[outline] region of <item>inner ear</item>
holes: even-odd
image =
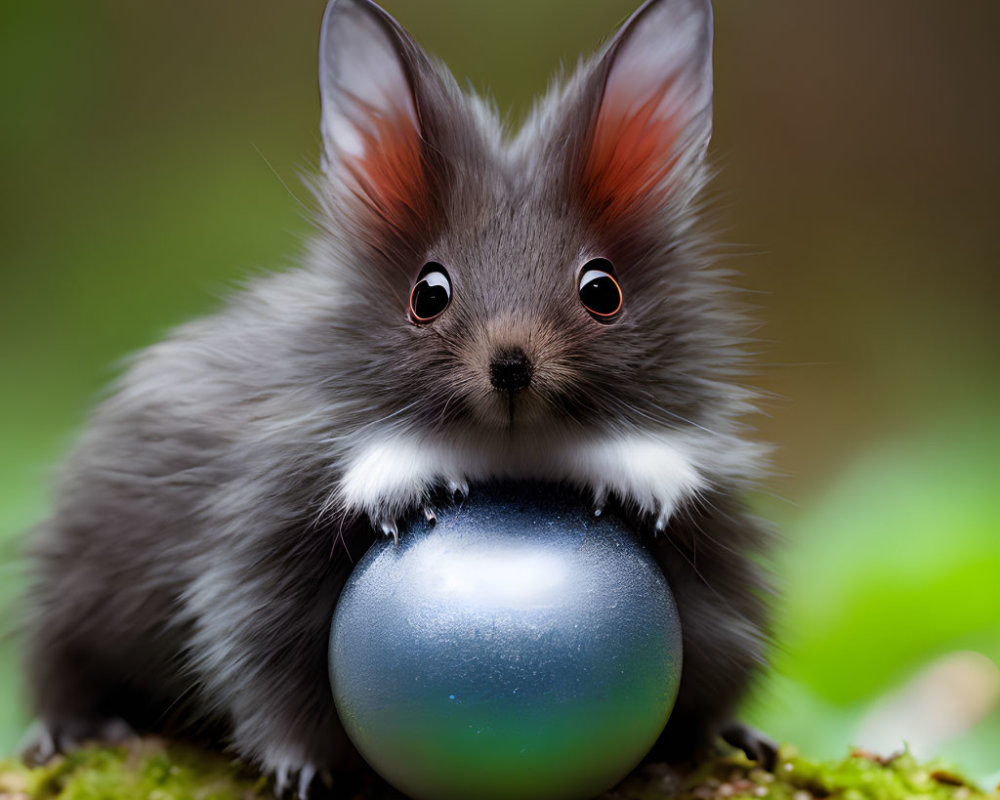
[[[379,7],[365,0],[331,0],[325,13],[320,42],[320,83],[325,174],[339,195],[346,195],[362,232],[377,238],[388,235],[404,239],[417,235],[433,215],[436,191],[426,153],[426,137],[419,99],[422,82],[435,79],[426,56],[399,25]]]
[[[712,76],[712,14],[709,0],[649,0],[626,22],[594,66],[582,100],[583,135],[575,139],[575,151],[571,154],[572,190],[589,220],[602,230],[617,233],[630,232],[652,220],[670,202],[697,184],[697,167],[701,165],[711,132]]]

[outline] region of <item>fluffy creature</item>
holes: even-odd
[[[320,47],[323,153],[321,174],[315,179],[317,231],[300,267],[254,281],[212,316],[189,323],[138,356],[94,416],[61,472],[53,512],[31,539],[35,576],[27,601],[27,672],[40,725],[34,752],[40,759],[90,738],[115,738],[130,729],[198,736],[229,748],[275,775],[280,789],[306,796],[317,774],[350,772],[358,759],[342,732],[328,687],[326,645],[333,606],[351,565],[377,535],[399,535],[409,517],[495,477],[562,482],[630,517],[653,550],[676,595],[684,633],[683,678],[675,711],[651,758],[683,759],[722,733],[762,758],[770,755],[766,740],[731,722],[733,709],[762,658],[767,616],[758,558],[768,536],[740,499],[759,473],[760,448],[743,439],[740,421],[752,398],[739,384],[746,361],[740,347],[743,325],[695,222],[712,122],[712,15],[709,0],[648,0],[598,54],[548,91],[517,134],[509,135],[489,105],[465,92],[383,10],[367,0],[332,0],[324,16]]]

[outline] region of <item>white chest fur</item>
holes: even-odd
[[[743,443],[729,437],[662,432],[637,432],[576,441],[556,438],[519,442],[419,436],[408,434],[375,437],[358,443],[349,456],[338,493],[338,504],[347,510],[364,513],[378,523],[388,523],[410,509],[423,504],[437,487],[457,491],[465,489],[468,483],[498,478],[565,481],[591,492],[598,507],[610,495],[644,513],[655,516],[658,527],[664,527],[678,506],[709,486],[711,476],[729,470],[752,456]]]

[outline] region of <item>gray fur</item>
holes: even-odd
[[[651,0],[596,58],[550,91],[515,138],[508,137],[488,105],[461,92],[447,71],[434,65],[386,14],[364,0],[334,0],[326,18],[324,47],[339,46],[333,19],[375,20],[350,27],[354,36],[375,36],[412,92],[431,198],[418,229],[392,229],[354,196],[328,134],[324,174],[315,179],[318,231],[301,267],[255,281],[213,316],[190,323],[136,357],[112,396],[99,407],[60,475],[54,511],[31,539],[35,577],[27,601],[27,667],[35,709],[59,746],[120,716],[136,728],[202,736],[279,775],[354,769],[358,762],[338,723],[327,683],[325,650],[332,608],[346,574],[374,537],[373,522],[387,531],[433,498],[433,489],[520,470],[542,447],[557,454],[536,478],[569,481],[601,500],[609,489],[559,455],[584,440],[598,447],[626,436],[681,443],[698,478],[680,510],[653,508],[610,480],[610,501],[644,528],[677,596],[686,640],[681,698],[656,754],[676,759],[707,743],[727,720],[761,658],[767,617],[756,559],[767,538],[738,497],[759,475],[759,449],[743,440],[740,421],[752,398],[739,384],[746,363],[740,345],[743,327],[721,275],[708,264],[691,203],[703,188],[710,113],[694,108],[664,204],[624,241],[597,234],[579,212],[572,181],[609,73],[639,25],[668,25],[652,39],[693,54],[692,81],[710,81],[711,12],[707,0]],[[348,498],[342,481],[377,441],[410,441],[478,455],[478,469],[428,463],[409,493],[373,490],[363,503]],[[601,255],[617,264],[626,311],[610,326],[591,320],[576,296],[578,270],[586,257]],[[407,297],[421,265],[430,258],[447,266],[453,282],[453,304],[433,324],[415,327],[406,318]],[[522,347],[534,363],[533,386],[514,399],[491,389],[488,372],[490,355],[505,347]],[[323,59],[324,121],[349,66]],[[670,21],[694,18],[701,27],[698,41],[671,41]],[[667,530],[654,538],[650,525],[660,511]]]

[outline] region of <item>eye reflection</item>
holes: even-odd
[[[578,289],[581,302],[589,313],[597,320],[603,322],[611,322],[619,313],[623,304],[622,292],[614,273],[614,267],[608,259],[596,258],[587,262],[581,270]]]

